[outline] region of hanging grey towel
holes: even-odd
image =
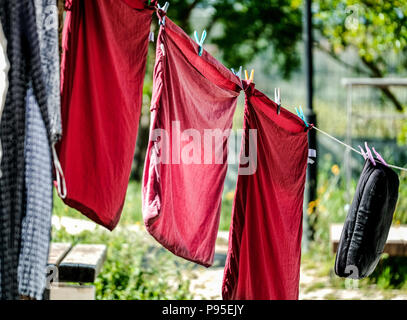
[[[50,150],[48,145],[46,128],[33,92],[30,87],[27,94],[25,160],[26,205],[26,211],[22,221],[20,258],[18,271],[19,289],[19,294],[41,300],[45,286],[46,269],[49,247],[51,228],[52,200],[52,163]],[[58,27],[58,12],[56,0],[34,0],[36,15],[37,28],[40,42],[40,51],[42,66],[47,93],[48,108],[50,119],[52,143],[59,139],[61,132],[60,115],[59,72]]]
[[[335,272],[338,276],[359,279],[367,277],[373,272],[379,261],[385,245],[391,225],[398,197],[399,180],[397,174],[390,168],[381,163],[379,160],[375,159],[377,165],[373,165],[370,160],[366,160],[365,164],[358,183],[353,201],[345,221],[337,251],[335,265]]]
[[[45,286],[47,261],[48,257],[51,227],[52,201],[52,168],[51,153],[48,145],[46,128],[43,122],[39,108],[31,89],[29,89],[27,96],[26,125],[25,163],[26,171],[25,181],[26,185],[26,211],[22,221],[21,234],[21,244],[18,270],[19,294],[41,300]]]
[[[34,7],[32,0],[26,0],[12,1],[0,0],[0,17],[4,33],[8,41],[7,54],[10,63],[9,78],[9,86],[7,94],[0,127],[0,137],[3,149],[3,158],[1,164],[2,176],[0,180],[0,252],[1,274],[1,299],[18,299],[18,276],[17,275],[21,234],[21,223],[26,204],[25,195],[25,163],[24,159],[26,99],[27,85],[31,80],[36,99],[47,131],[47,137],[50,144],[50,126],[48,112],[46,90],[43,77]]]

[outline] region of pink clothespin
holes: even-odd
[[[379,161],[383,164],[388,167],[388,165],[384,159],[382,157],[375,149],[373,146],[372,149]]]
[[[363,149],[359,144],[358,146],[364,159],[366,160],[367,158],[367,156]]]
[[[372,163],[375,167],[376,165],[376,163],[372,155],[372,153],[367,144],[367,142],[365,142],[365,147],[367,154],[367,155],[369,159]]]

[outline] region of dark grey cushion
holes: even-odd
[[[338,276],[359,279],[367,277],[373,272],[379,261],[385,245],[391,225],[398,196],[399,181],[398,176],[392,169],[382,164],[376,159],[376,167],[368,160],[366,161],[358,183],[353,201],[345,221],[338,247],[335,264],[335,272]]]

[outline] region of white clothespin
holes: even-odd
[[[313,164],[316,162],[310,158],[316,158],[316,150],[314,149],[309,149],[308,156],[308,162],[309,164]]]
[[[157,5],[158,9],[163,11],[163,12],[167,13],[168,8],[169,6],[169,2],[165,2],[164,6],[162,8],[157,2]],[[159,25],[161,25],[165,26],[165,17],[166,19],[165,15],[160,22],[159,20]]]
[[[162,8],[157,2],[157,5],[158,9],[163,10],[161,11],[167,12],[169,6],[169,2],[165,2],[164,6]]]
[[[152,31],[150,31],[149,36],[149,41],[154,43],[154,32]]]
[[[275,88],[274,97],[276,98],[274,99],[277,105],[278,105],[277,110],[277,114],[280,114],[281,102],[281,95],[280,88]]]

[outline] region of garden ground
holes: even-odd
[[[221,288],[224,264],[226,259],[228,232],[220,230],[217,242],[214,265],[210,268],[205,268],[176,257],[169,253],[156,243],[141,224],[129,224],[118,228],[115,232],[119,234],[125,233],[134,235],[139,243],[143,243],[148,249],[143,251],[140,266],[129,265],[122,271],[130,273],[148,274],[150,269],[148,265],[157,261],[156,256],[163,253],[167,261],[170,256],[177,267],[177,275],[171,274],[158,281],[167,281],[166,284],[151,283],[155,290],[163,292],[147,292],[146,288],[140,290],[139,280],[134,283],[134,288],[130,288],[131,282],[121,279],[122,283],[117,283],[115,287],[110,283],[106,284],[112,291],[117,290],[117,294],[111,291],[109,296],[106,289],[101,287],[107,281],[115,281],[103,275],[106,270],[102,270],[102,279],[97,284],[99,298],[114,298],[114,294],[119,295],[115,298],[127,299],[136,298],[155,298],[164,299],[168,298],[189,299],[221,299]],[[333,273],[332,264],[319,262],[311,258],[309,254],[304,254],[302,260],[300,282],[300,299],[318,299],[322,300],[343,299],[407,299],[407,290],[403,289],[398,290],[382,289],[373,284],[368,285],[364,284],[359,288],[357,283],[349,283],[348,289],[343,280],[336,277]],[[92,222],[81,219],[53,216],[54,240],[61,240],[61,232],[70,237],[84,240],[87,234],[100,235],[97,237],[88,237],[85,241],[96,241],[112,234]],[[126,243],[108,242],[108,255],[112,253],[115,260],[115,250],[126,252],[130,246]],[[145,292],[138,296],[131,290],[137,290]],[[120,273],[117,268],[112,278],[118,277]],[[168,297],[165,292],[170,292],[171,288],[174,292]],[[113,269],[109,264],[106,273]],[[148,279],[144,286],[149,286]],[[119,259],[118,263],[126,264]],[[129,274],[127,278],[133,276]]]

